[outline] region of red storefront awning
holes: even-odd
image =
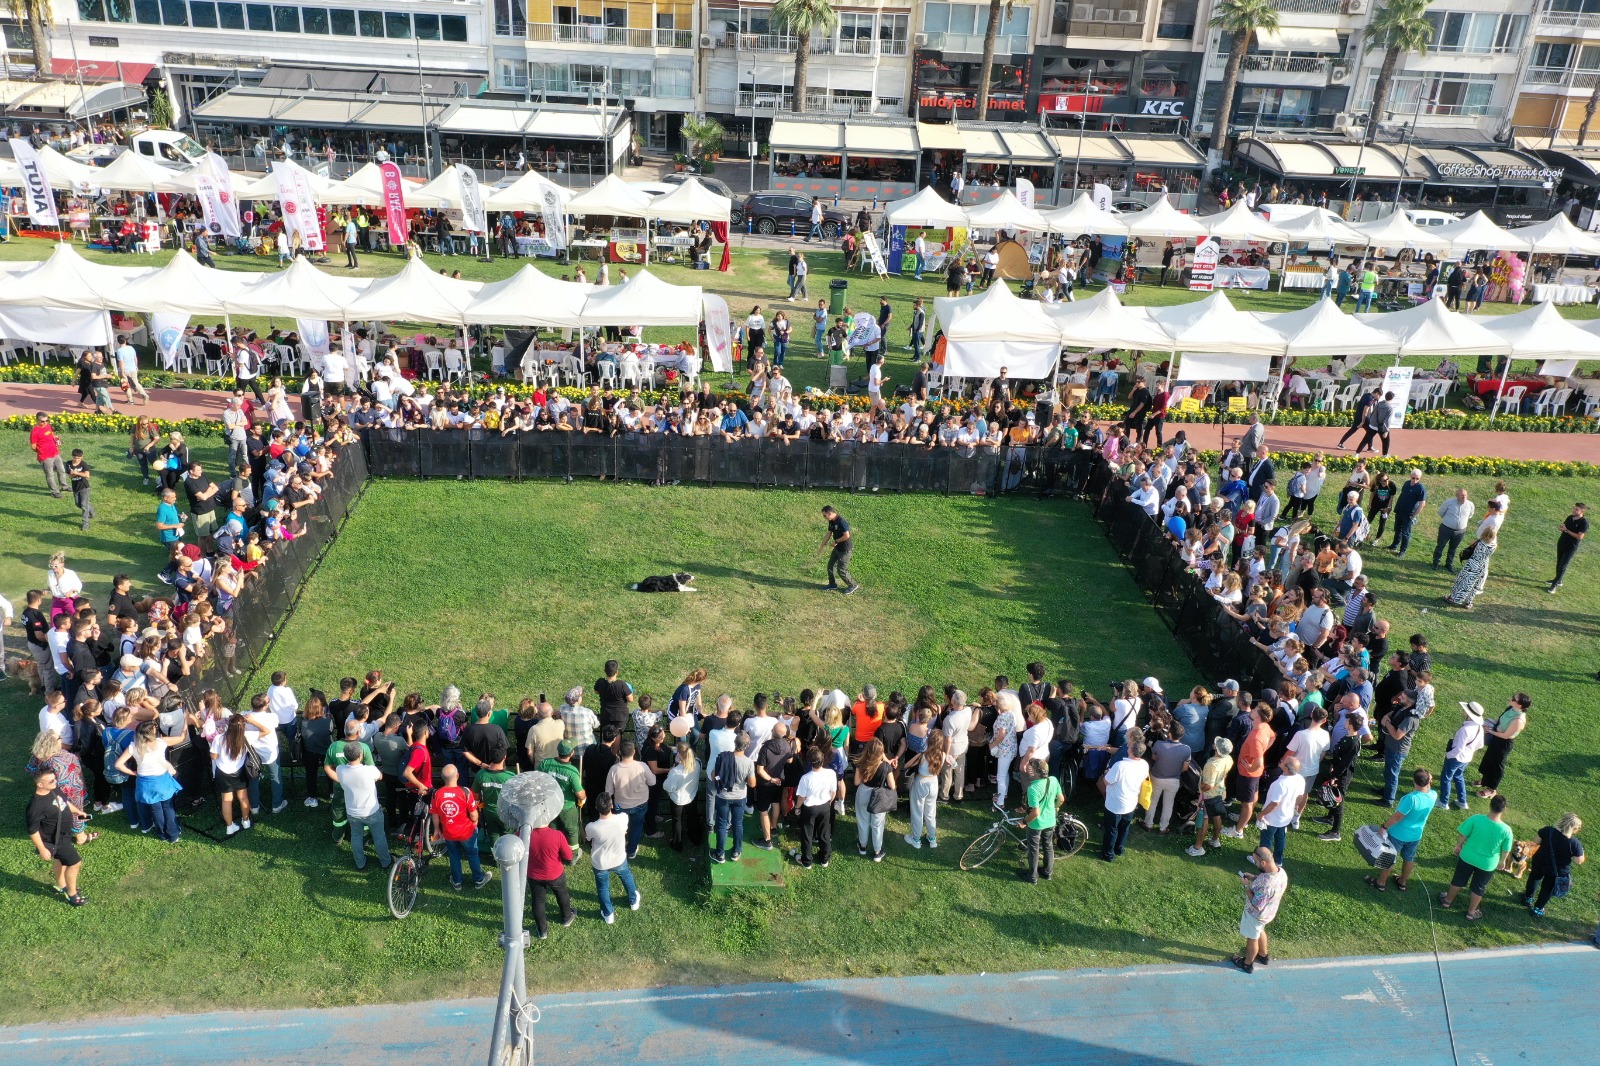
[[[51,61],[52,75],[69,78],[80,77],[86,81],[118,81],[133,85],[140,85],[154,69],[154,64],[134,63],[106,60],[74,60],[53,57]]]

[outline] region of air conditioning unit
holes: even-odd
[[[1094,9],[1092,4],[1084,3],[1082,4],[1074,4],[1072,7],[1072,19],[1076,21],[1084,22],[1093,20]]]
[[[1339,133],[1346,133],[1352,128],[1352,118],[1351,113],[1345,113],[1338,113],[1333,116],[1332,125],[1333,131]]]
[[[701,33],[699,40],[699,47],[703,50],[709,50],[715,48],[716,42],[712,34],[708,33]]]
[[[1348,15],[1364,15],[1368,10],[1369,0],[1345,0],[1344,5],[1344,13]]]
[[[929,42],[929,35],[926,33],[916,33],[914,36],[914,46],[917,48],[926,48]]]
[[[1330,84],[1337,85],[1348,84],[1352,75],[1352,68],[1345,64],[1332,64],[1329,69],[1328,80]]]

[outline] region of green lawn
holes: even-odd
[[[1175,693],[1198,680],[1078,503],[1008,498],[883,497],[605,484],[376,482],[331,551],[266,668],[286,668],[301,691],[374,666],[432,700],[447,681],[513,703],[519,696],[590,682],[614,654],[638,689],[663,697],[686,669],[700,664],[744,706],[753,692],[874,682],[883,690],[954,681],[970,691],[1036,657],[1100,693],[1111,679],[1157,673]],[[402,924],[388,918],[376,870],[358,876],[328,836],[326,814],[293,804],[288,814],[224,844],[190,832],[176,849],[133,834],[113,815],[88,850],[84,885],[94,905],[76,912],[49,897],[43,868],[16,834],[0,851],[0,952],[12,962],[0,1022],[94,1013],[332,1004],[491,992],[497,974],[497,898],[430,886],[419,914]],[[1086,853],[1063,863],[1054,882],[1033,889],[1014,880],[1008,860],[963,875],[955,858],[981,824],[975,812],[945,808],[940,850],[913,852],[902,843],[904,812],[892,817],[884,864],[858,864],[845,836],[842,860],[777,894],[711,902],[704,866],[649,844],[636,864],[646,907],[603,927],[585,868],[575,871],[579,924],[532,948],[529,975],[543,989],[1214,960],[1234,943],[1240,846],[1194,863],[1177,840],[1135,833],[1130,856],[1109,868]],[[1408,561],[1369,555],[1398,637],[1422,627],[1435,648],[1441,713],[1422,729],[1414,764],[1437,768],[1461,698],[1496,707],[1517,687],[1534,694],[1532,725],[1514,753],[1505,789],[1520,838],[1567,810],[1595,811],[1593,694],[1600,564],[1581,554],[1560,596],[1545,596],[1553,523],[1587,482],[1551,479],[1514,482],[1512,511],[1487,591],[1471,615],[1440,609],[1447,579],[1426,569],[1432,531],[1423,532]],[[19,604],[52,548],[63,547],[98,600],[114,571],[151,575],[160,562],[148,525],[152,508],[112,437],[78,438],[101,473],[98,527],[81,535],[69,507],[44,495],[20,434],[5,433],[0,463],[8,551],[0,559],[0,589]],[[1294,833],[1288,851],[1293,890],[1276,927],[1278,950],[1293,957],[1423,950],[1434,942],[1421,894],[1373,896],[1361,883],[1354,849]],[[1578,936],[1594,922],[1593,889],[1580,872],[1573,895],[1540,923],[1513,907],[1500,878],[1481,926],[1441,914],[1437,941],[1446,949]],[[819,505],[831,498],[857,526],[862,593],[850,600],[821,593]],[[18,810],[36,703],[15,681],[0,687],[0,805]],[[643,597],[624,590],[639,577],[682,567],[700,574],[701,595]],[[1456,813],[1435,819],[1419,875],[1431,883],[1448,876]],[[852,938],[866,920],[890,932],[864,951]],[[1375,806],[1353,808],[1352,826],[1378,818]],[[1363,762],[1357,803],[1378,778]],[[1488,484],[1464,480],[1479,500]]]

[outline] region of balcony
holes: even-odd
[[[1537,32],[1559,34],[1586,31],[1600,31],[1600,13],[1570,12],[1545,9],[1540,11],[1537,16]]]
[[[1276,0],[1273,6],[1282,14],[1340,15],[1344,10],[1344,0]]]
[[[1523,80],[1524,85],[1534,85],[1557,86],[1568,89],[1592,91],[1600,80],[1600,71],[1583,71],[1560,68],[1530,68],[1525,74]]]
[[[1249,72],[1264,72],[1310,74],[1326,74],[1331,62],[1326,56],[1307,57],[1272,55],[1245,55],[1242,64],[1242,70]]]
[[[560,24],[534,23],[529,25],[528,40],[538,43],[554,43],[593,46],[598,45],[612,47],[692,49],[694,36],[687,30],[657,29],[638,29],[590,24]]]
[[[741,33],[736,36],[736,46],[739,51],[768,52],[785,52],[790,53],[794,51],[797,40],[794,35]]]

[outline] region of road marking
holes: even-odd
[[[306,1022],[285,1023],[242,1026],[202,1027],[172,1032],[164,1032],[153,1030],[128,1030],[86,1034],[34,1037],[0,1041],[0,1047],[22,1046],[57,1043],[85,1042],[130,1039],[160,1036],[167,1038],[288,1029],[304,1027]]]
[[[670,996],[647,996],[624,999],[606,999],[556,1003],[543,1006],[544,1011],[564,1009],[710,1000],[737,999],[820,993],[830,991],[824,988],[809,986],[796,986],[792,988],[674,995]]]
[[[1352,1001],[1362,1001],[1377,1005],[1380,1001],[1371,988],[1369,988],[1360,993],[1341,995],[1341,1000]]]
[[[1060,974],[1041,974],[1021,977],[1017,979],[1018,983],[1034,982],[1055,981],[1063,979]]]

